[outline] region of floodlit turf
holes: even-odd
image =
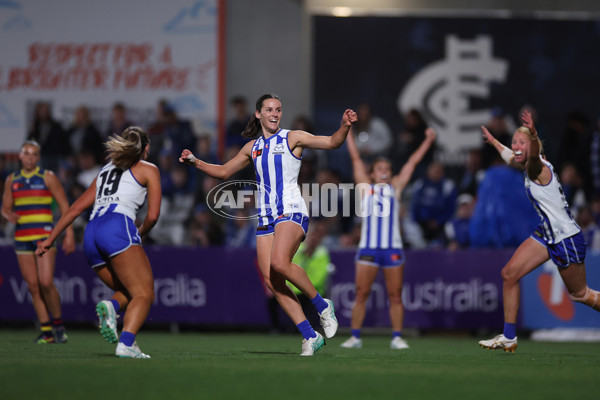
[[[362,349],[343,349],[338,346],[347,337],[341,336],[329,340],[327,345],[313,357],[299,357],[301,339],[295,335],[187,333],[183,334],[144,332],[138,337],[141,349],[152,356],[151,360],[118,359],[113,355],[115,346],[104,341],[98,332],[90,331],[69,331],[69,344],[39,345],[31,343],[36,333],[32,330],[0,330],[0,398],[4,400],[49,399],[159,399],[176,400],[184,398],[207,399],[440,399],[540,399],[597,398],[600,378],[600,343],[543,343],[520,340],[517,352],[512,354],[481,349],[474,338],[427,337],[409,338],[410,350],[390,350],[388,337],[364,335]]]

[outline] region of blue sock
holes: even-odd
[[[317,293],[317,295],[312,299],[311,300],[312,304],[317,308],[318,313],[322,313],[324,309],[328,308],[328,303],[321,297],[319,293]]]
[[[401,331],[393,331],[392,334],[392,338],[401,337],[402,337],[402,335]]]
[[[506,338],[510,339],[514,339],[516,336],[516,324],[510,323],[505,323],[504,325],[504,329],[503,333]]]
[[[304,338],[304,339],[308,339],[307,340],[311,338],[316,337],[316,334],[314,330],[308,321],[309,320],[305,320],[300,323],[296,326]]]
[[[130,346],[132,345],[135,340],[135,335],[132,333],[127,331],[123,331],[121,334],[120,339],[119,341],[129,347]]]
[[[352,336],[357,337],[355,338],[360,338],[360,336],[361,330],[359,329],[352,329],[351,332]]]
[[[114,299],[110,299],[110,301],[112,304],[114,308],[116,313],[118,313],[120,308],[120,307],[119,303],[115,300]]]

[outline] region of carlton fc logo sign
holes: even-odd
[[[462,40],[453,35],[446,37],[445,49],[446,53],[445,58],[433,63],[416,73],[403,89],[397,101],[397,105],[402,115],[414,108],[421,111],[428,122],[438,133],[439,142],[448,153],[457,153],[478,143],[481,126],[490,119],[490,109],[471,110],[472,99],[486,100],[489,96],[491,83],[505,83],[508,71],[508,63],[504,60],[493,57],[493,45],[492,38],[488,36],[479,36],[472,40]]]

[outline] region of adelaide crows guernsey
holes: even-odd
[[[53,227],[53,221],[52,206],[53,198],[51,193],[45,183],[44,178],[47,171],[39,167],[27,174],[23,170],[13,173],[12,187],[11,186],[15,210],[19,217],[15,229],[15,240],[24,242],[29,241],[35,241],[47,238]]]

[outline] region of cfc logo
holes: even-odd
[[[490,118],[490,109],[471,109],[473,99],[486,100],[490,94],[490,86],[493,82],[504,83],[508,73],[508,65],[506,61],[493,56],[493,42],[490,36],[479,36],[471,40],[462,40],[453,35],[446,36],[445,59],[436,61],[417,72],[402,90],[397,102],[398,108],[402,115],[414,108],[423,111],[425,117],[438,132],[440,142],[450,154],[456,154],[473,143],[473,138],[480,135],[479,127]]]

